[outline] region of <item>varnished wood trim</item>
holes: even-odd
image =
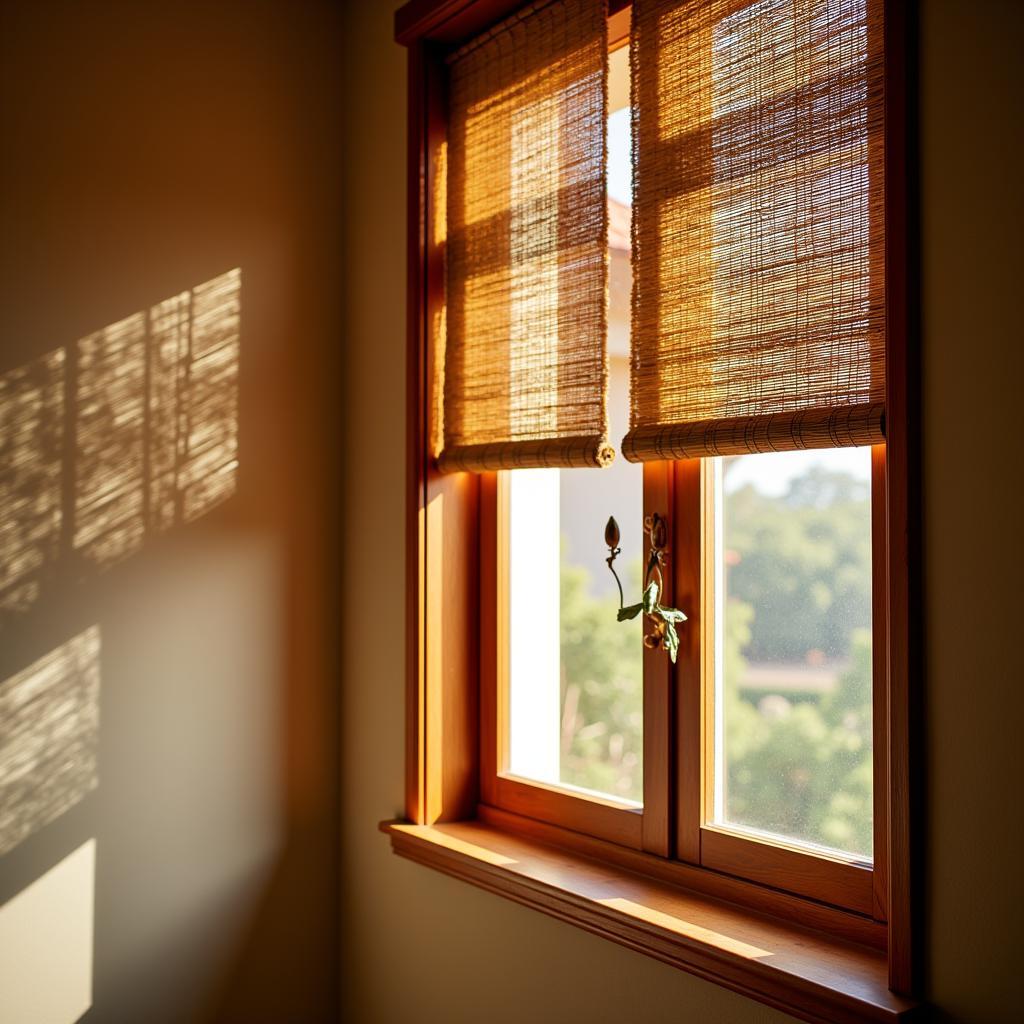
[[[395,40],[403,45],[410,46],[421,40],[454,45],[494,24],[525,4],[527,0],[411,0],[395,12]],[[616,16],[629,11],[630,0],[608,0],[611,27],[616,27]]]
[[[424,763],[425,737],[424,708],[425,650],[424,645],[426,596],[425,592],[426,430],[425,370],[426,242],[424,190],[426,179],[426,149],[425,70],[422,46],[411,46],[408,56],[407,249],[407,442],[408,446],[406,560],[406,752],[405,805],[407,818],[420,824],[425,821]]]
[[[480,739],[481,797],[487,803],[498,803],[497,776],[499,772],[499,739],[506,731],[504,700],[499,701],[498,666],[507,664],[507,623],[498,623],[497,598],[500,586],[499,576],[502,566],[501,552],[507,550],[507,538],[499,529],[499,523],[505,518],[499,516],[499,478],[497,473],[487,473],[481,479],[480,520],[480,700],[479,735]]]
[[[887,921],[889,848],[888,843],[888,643],[887,639],[888,563],[886,533],[886,453],[885,444],[872,447],[871,460],[872,616],[873,790],[873,849],[874,853],[873,914],[877,920]]]
[[[907,213],[910,196],[907,181],[906,65],[909,53],[906,4],[889,0],[885,4],[885,151],[886,329],[886,462],[888,573],[887,614],[888,662],[888,899],[890,984],[895,991],[911,992],[915,989],[914,914],[912,879],[911,806],[912,727],[911,588],[915,566],[911,564],[912,552],[918,551],[917,522],[911,518],[910,474],[915,465],[917,418],[911,411],[915,393],[910,366],[907,293],[908,287]]]
[[[477,811],[478,820],[506,832],[527,837],[565,850],[575,855],[589,858],[740,906],[752,912],[780,917],[852,942],[870,946],[881,953],[887,948],[885,927],[866,917],[703,868],[670,860],[623,847],[551,824],[523,817],[483,804]]]
[[[643,815],[640,809],[618,805],[597,795],[570,792],[555,786],[498,774],[494,784],[497,805],[518,815],[544,822],[560,825],[570,830],[588,834],[609,842],[635,849],[642,848]]]
[[[487,28],[523,5],[524,0],[411,0],[395,12],[395,40],[407,46],[423,39],[445,44],[454,44]]]
[[[445,74],[438,52],[423,44],[410,49],[409,90],[409,200],[410,374],[417,374],[409,386],[413,422],[409,429],[411,473],[409,491],[409,582],[415,596],[407,607],[411,651],[408,663],[407,758],[406,801],[411,818],[425,823],[461,819],[471,815],[479,796],[477,652],[478,620],[478,480],[470,474],[441,475],[433,466],[430,452],[431,416],[441,379],[445,241],[436,228],[444,213],[434,208],[441,194],[435,188],[446,131]]]
[[[680,651],[676,668],[677,736],[677,771],[676,814],[677,822],[676,857],[691,864],[700,864],[700,826],[703,820],[702,795],[703,788],[702,719],[705,702],[702,657],[707,629],[701,559],[704,463],[700,459],[675,462],[674,573],[677,606],[689,616],[680,633]]]
[[[643,811],[642,846],[646,851],[666,856],[670,855],[671,813],[670,785],[673,773],[674,666],[663,650],[643,648]],[[645,517],[657,513],[663,517],[671,529],[675,516],[673,500],[673,476],[671,463],[647,463],[643,472],[643,507]],[[664,574],[666,591],[662,599],[667,606],[675,606],[672,565],[676,555],[671,535],[667,554],[669,571]]]
[[[873,891],[871,867],[804,852],[781,845],[777,842],[747,834],[738,835],[724,829],[704,825],[701,831],[701,858],[704,866],[866,915],[873,913]]]
[[[885,957],[876,951],[830,938],[788,922],[745,913],[733,906],[647,878],[599,864],[475,821],[433,827],[384,822],[395,853],[536,909],[808,1021],[835,1024],[869,1021],[911,1021],[921,1010],[916,1004],[887,990]]]
[[[716,546],[719,542],[716,514],[717,493],[715,485],[716,465],[714,460],[702,459],[701,466],[698,525],[694,541],[700,572],[701,627],[697,635],[700,646],[698,667],[699,673],[699,713],[694,714],[695,744],[699,745],[701,762],[698,780],[699,792],[696,798],[699,805],[699,817],[696,823],[698,851],[700,827],[714,817],[717,762],[716,757],[716,675],[718,671],[716,633],[718,627],[716,597],[718,584]]]

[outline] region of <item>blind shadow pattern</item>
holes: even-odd
[[[58,349],[0,376],[0,609],[22,610],[32,605],[39,596],[39,574],[56,560],[60,542],[64,429],[63,408],[65,353]]]
[[[238,392],[241,272],[237,268],[0,376],[0,627],[36,606],[49,586],[106,568],[139,550],[146,538],[197,518],[234,493],[238,461]]]
[[[100,630],[93,626],[0,684],[0,857],[72,807],[98,786],[97,759],[99,719],[100,665]]]
[[[547,466],[604,465],[614,456],[606,441],[606,361],[607,215],[605,194],[607,79],[606,6],[601,0],[550,0],[533,4],[455,53],[450,60],[447,165],[447,289],[442,470],[481,470]]]
[[[885,342],[882,6],[880,0],[637,0],[633,9],[634,251],[632,409],[624,455],[633,461],[876,443],[884,429]]]

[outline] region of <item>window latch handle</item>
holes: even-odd
[[[664,590],[664,574],[668,532],[666,519],[657,512],[644,518],[644,529],[647,534],[650,551],[647,559],[642,600],[637,604],[626,606],[622,584],[613,564],[621,550],[619,545],[621,537],[619,527],[613,516],[609,517],[605,530],[605,544],[610,549],[606,562],[616,581],[620,597],[620,607],[616,617],[619,622],[633,619],[642,612],[653,628],[653,632],[644,635],[645,648],[667,650],[674,664],[678,653],[679,641],[676,624],[686,621],[687,617],[682,611],[663,605],[660,599]]]

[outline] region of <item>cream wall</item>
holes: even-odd
[[[171,529],[149,530],[98,571],[77,561],[69,539],[60,549],[46,593],[22,615],[0,613],[0,701],[36,664],[88,630],[97,630],[98,721],[87,715],[98,784],[42,818],[9,849],[0,826],[0,1024],[72,1024],[91,1003],[83,1024],[269,1024],[332,1021],[338,1000],[336,620],[332,601],[335,536],[331,504],[338,445],[335,421],[339,319],[340,16],[337,3],[236,0],[6,0],[0,4],[0,591],[6,591],[23,506],[10,497],[11,441],[21,439],[24,464],[49,457],[6,400],[25,389],[21,370],[58,349],[71,362],[78,340],[237,267],[241,272],[237,469],[233,493]],[[124,485],[114,510],[127,515],[143,491],[136,425],[144,391],[124,356],[114,356],[99,378],[98,398],[112,403],[132,445],[111,449],[112,418],[88,443],[105,454],[103,472]],[[50,756],[47,769],[0,791],[0,822],[8,822],[8,801],[41,802],[81,751],[65,749],[68,706],[50,700],[51,717],[28,714]],[[62,524],[69,524],[83,462],[61,447]],[[0,705],[0,785],[19,772],[1,743],[12,727],[10,702]],[[223,391],[210,406],[233,417],[233,404]],[[77,420],[70,401],[55,419]]]
[[[1019,175],[1011,159],[1019,152],[1021,7],[1014,3],[924,0],[922,18],[923,256],[926,558],[927,699],[918,711],[930,746],[925,771],[928,918],[925,939],[929,991],[940,1008],[937,1019],[975,1022],[1013,1020],[1024,1004],[1018,978],[1021,952],[1019,741],[1021,725],[1020,657],[1008,638],[1018,636],[1016,582],[1020,577],[1019,453],[987,438],[1010,437],[1020,373],[1020,324],[1013,312],[1022,269],[1011,222],[1019,233]],[[789,1018],[581,931],[392,856],[374,824],[401,811],[403,800],[403,645],[395,640],[401,621],[366,601],[368,593],[391,591],[398,610],[403,567],[404,466],[405,53],[392,43],[392,3],[351,4],[343,58],[349,97],[346,250],[345,464],[342,763],[343,797],[343,1008],[356,1022],[479,1022],[768,1022]]]
[[[923,715],[928,752],[925,764],[928,865],[925,886],[929,990],[945,1019],[975,1022],[1018,1019],[1024,1008],[1020,969],[1024,952],[1024,890],[1021,879],[1022,822],[1020,745],[1024,712],[1018,614],[1022,570],[1021,456],[1015,391],[1024,371],[1021,322],[1013,307],[1021,291],[1021,145],[1024,6],[1015,1],[922,0],[922,120],[921,124],[925,573],[924,618],[928,676]]]

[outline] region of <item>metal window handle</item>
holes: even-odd
[[[641,603],[625,607],[623,587],[613,564],[620,551],[620,530],[614,517],[609,517],[605,530],[605,542],[610,552],[606,562],[616,581],[620,596],[620,606],[617,621],[631,620],[641,613],[653,624],[653,632],[644,636],[644,646],[650,649],[662,648],[668,651],[674,663],[677,657],[679,641],[675,626],[688,617],[680,610],[662,605],[660,599],[664,591],[664,576],[662,570],[665,565],[668,532],[666,519],[656,512],[644,518],[644,529],[647,534],[650,551],[647,561]]]

